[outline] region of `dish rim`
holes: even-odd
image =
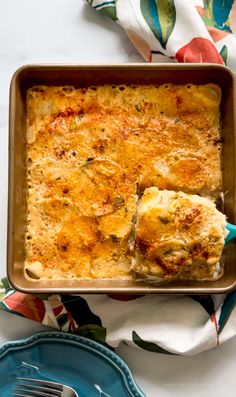
[[[134,379],[130,369],[124,360],[114,352],[107,347],[97,342],[79,335],[72,334],[64,332],[52,331],[44,331],[33,334],[32,336],[20,339],[13,341],[8,341],[4,343],[0,346],[0,362],[6,354],[12,351],[17,350],[22,350],[29,347],[36,345],[42,340],[47,341],[56,341],[60,343],[64,341],[69,344],[75,344],[81,348],[99,356],[102,359],[107,362],[116,369],[119,373],[124,382],[125,387],[127,392],[129,393],[130,397],[146,397],[139,387],[136,383]]]

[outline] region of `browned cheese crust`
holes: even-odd
[[[168,84],[159,86],[113,86],[109,85],[85,88],[39,86],[28,90],[27,100],[28,168],[29,182],[28,187],[28,224],[26,238],[26,260],[25,267],[39,277],[100,278],[130,278],[130,265],[131,259],[126,247],[132,229],[136,211],[137,196],[150,186],[166,189],[198,194],[217,200],[221,187],[220,152],[220,110],[221,91],[218,86],[211,84],[197,86],[193,85],[176,85]]]

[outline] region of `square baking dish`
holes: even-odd
[[[22,67],[16,71],[11,81],[10,94],[9,136],[9,174],[7,271],[10,282],[17,290],[30,293],[102,293],[145,294],[149,293],[188,294],[227,293],[236,287],[236,243],[229,244],[225,249],[226,262],[224,275],[218,281],[175,281],[165,284],[154,286],[144,282],[116,280],[29,280],[24,277],[23,268],[25,251],[24,246],[24,238],[26,227],[26,182],[27,178],[26,163],[26,93],[28,88],[37,85],[71,85],[77,87],[84,87],[105,84],[163,84],[167,83],[180,84],[197,84],[216,83],[222,88],[222,101],[221,108],[223,144],[222,161],[223,191],[228,193],[225,196],[225,213],[230,223],[235,223],[236,215],[236,111],[235,77],[229,69],[221,65],[205,64],[125,64],[121,65],[30,65]]]

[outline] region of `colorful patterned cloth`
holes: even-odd
[[[87,0],[87,3],[94,7],[98,12],[108,16],[118,23],[125,31],[134,45],[146,61],[153,62],[204,62],[225,64],[236,71],[236,0],[115,0],[111,1],[107,0]]]
[[[225,296],[142,296],[88,295],[84,296],[64,295],[26,295],[13,290],[5,278],[0,286],[1,297],[0,308],[64,331],[74,332],[106,344],[114,348],[123,341],[149,351],[170,354],[194,354],[218,345],[236,335],[236,291]],[[122,26],[145,60],[155,62],[204,62],[225,63],[236,72],[236,1],[230,0],[119,0],[115,1],[97,0],[86,1],[99,12],[110,17]]]
[[[135,296],[99,295],[85,295],[81,296],[69,295],[29,295],[14,291],[6,279],[2,280],[0,309],[8,311],[63,331],[72,332],[87,337],[115,348],[122,342],[133,345],[149,351],[170,354],[183,354],[188,355],[195,354],[218,345],[236,335],[236,291],[224,296],[217,297],[209,296],[163,296],[159,295]]]

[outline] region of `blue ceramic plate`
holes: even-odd
[[[33,377],[39,379],[45,379],[64,383],[74,388],[78,393],[80,397],[145,397],[133,380],[131,373],[129,369],[122,359],[109,349],[95,342],[85,338],[70,334],[58,332],[43,332],[35,335],[27,339],[6,343],[0,347],[0,396],[10,396],[12,388],[16,381],[17,376]]]

